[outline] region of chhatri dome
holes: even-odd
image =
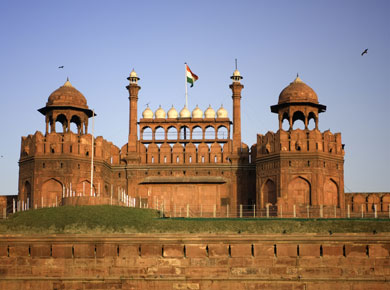
[[[222,107],[224,106],[222,104],[221,107],[218,109],[217,114],[217,118],[228,118],[228,113],[226,109]]]
[[[86,99],[82,93],[81,93],[75,88],[72,85],[69,81],[69,79],[67,79],[63,86],[62,86],[53,92],[50,95],[46,104],[47,107],[56,106],[69,106],[83,108],[88,108]]]
[[[198,104],[195,109],[192,112],[192,118],[203,118],[203,112],[198,106]]]
[[[149,107],[149,105],[147,105],[147,108],[143,111],[142,115],[144,119],[152,119],[153,117],[153,112]]]
[[[205,114],[205,118],[215,118],[216,113],[215,112],[213,108],[212,108],[210,104],[209,106],[204,113]]]
[[[166,114],[165,111],[161,108],[161,104],[157,110],[156,110],[155,114],[155,118],[157,119],[166,118]]]
[[[176,109],[175,109],[173,105],[172,106],[170,109],[167,114],[168,116],[169,117],[167,118],[174,119],[178,117],[178,113]]]
[[[298,75],[297,76],[294,81],[289,84],[285,89],[283,89],[279,96],[279,99],[278,104],[298,102],[306,102],[318,104],[318,99],[317,95],[312,88],[311,88],[307,85],[300,79]]]
[[[180,118],[189,118],[191,117],[191,113],[190,112],[186,106],[184,106],[182,110],[180,112]]]

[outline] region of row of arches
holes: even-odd
[[[389,212],[390,208],[390,192],[389,194],[385,194],[381,196],[377,194],[370,194],[366,195],[360,194],[356,194],[351,197],[349,201],[351,207],[351,211],[356,213],[360,213],[362,211],[362,207],[363,207],[363,211],[368,212],[373,212],[375,211],[375,207],[376,205],[376,210],[380,212]]]
[[[287,203],[291,205],[301,206],[304,205],[312,205],[312,192],[311,183],[306,179],[300,176],[290,181],[288,185],[288,191],[286,199]],[[340,206],[340,199],[338,186],[336,182],[331,179],[325,181],[323,189],[323,198],[319,203],[325,206],[335,205]],[[262,197],[263,195],[264,204],[269,204],[276,205],[278,196],[279,197],[281,196],[277,194],[277,188],[275,183],[272,179],[268,179],[263,185],[261,189]]]
[[[88,118],[84,118],[78,114],[74,114],[69,116],[61,113],[57,115],[50,115],[46,117],[46,133],[55,133],[53,132],[62,133],[72,132],[80,134],[88,133]],[[49,130],[50,127],[50,132]]]
[[[169,143],[157,144],[156,143],[141,145],[140,151],[141,155],[141,162],[149,164],[176,164],[207,163],[226,163],[230,161],[226,158],[229,156],[229,143],[225,143],[222,147],[220,143],[215,143],[210,144],[202,143],[198,144],[194,143],[183,144],[177,143],[170,145]]]
[[[226,140],[230,138],[230,133],[227,127],[222,125],[216,127],[209,125],[203,129],[200,125],[196,125],[192,127],[186,126],[182,126],[178,128],[174,126],[171,126],[165,129],[164,127],[160,126],[154,128],[146,126],[141,129],[141,140],[200,140]]]
[[[312,111],[306,114],[299,110],[294,112],[293,111],[292,115],[288,112],[279,113],[279,129],[281,129],[285,131],[291,130],[302,129],[302,130],[306,129],[311,130],[318,129],[318,117],[316,113]]]

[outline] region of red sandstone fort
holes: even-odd
[[[232,121],[228,116],[227,110],[222,106],[216,111],[210,106],[203,112],[198,106],[191,112],[186,106],[178,112],[173,106],[167,112],[160,106],[154,113],[148,106],[142,113],[142,118],[137,119],[140,86],[137,74],[133,69],[128,78],[129,106],[129,126],[128,143],[119,148],[102,137],[95,138],[87,131],[94,112],[88,107],[86,98],[68,81],[50,95],[45,106],[37,110],[45,117],[46,133],[39,132],[22,138],[19,166],[19,191],[17,200],[3,200],[3,208],[8,201],[8,208],[25,209],[64,205],[103,204],[118,204],[162,209],[168,213],[178,215],[190,207],[192,212],[210,214],[217,212],[222,215],[237,214],[243,205],[257,216],[266,214],[282,216],[309,216],[322,216],[341,217],[351,213],[366,214],[375,211],[385,214],[389,211],[390,194],[383,193],[369,194],[344,194],[344,148],[340,133],[321,132],[318,127],[320,113],[326,112],[326,106],[320,104],[316,92],[298,77],[281,91],[277,104],[270,107],[272,112],[278,115],[279,131],[257,135],[257,143],[249,146],[241,141],[241,119],[242,77],[238,70],[234,71],[230,88],[232,92]],[[295,129],[294,124],[297,120],[304,122],[304,129]],[[56,132],[56,122],[62,124],[62,132]],[[77,132],[71,132],[71,123],[77,125]],[[288,129],[281,125],[288,120]]]

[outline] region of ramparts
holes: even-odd
[[[117,235],[97,235],[0,236],[0,289],[161,289],[343,289],[388,289],[390,281],[390,234],[339,234],[321,235],[317,234],[271,235],[193,235],[189,234],[177,235],[169,234],[149,235],[145,234]]]

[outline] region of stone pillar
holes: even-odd
[[[233,107],[233,153],[237,154],[237,153],[241,152],[241,109],[240,105],[241,99],[241,92],[244,87],[240,82],[242,78],[239,73],[237,69],[231,78],[233,81],[231,85],[229,86],[232,91]]]
[[[130,73],[130,78],[126,78],[130,81],[130,83],[126,88],[128,89],[129,93],[129,99],[130,103],[129,112],[130,113],[129,120],[129,127],[128,148],[128,152],[136,152],[137,148],[136,149],[136,144],[138,139],[137,134],[137,111],[138,93],[141,88],[137,83],[139,79],[136,74],[134,70]]]

